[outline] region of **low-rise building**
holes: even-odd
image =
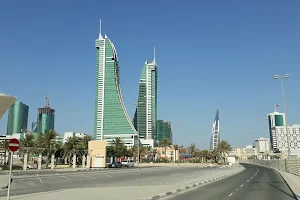
[[[259,139],[254,140],[254,145],[257,150],[258,153],[264,153],[270,151],[270,140],[267,138],[260,137]]]
[[[168,146],[170,147],[156,147],[154,148],[156,152],[155,160],[156,159],[158,159],[165,158],[172,162],[172,161],[174,162],[179,160],[179,152],[177,149],[175,152],[175,148],[172,146]]]
[[[65,144],[63,143],[67,142],[68,138],[72,137],[76,137],[81,139],[85,137],[87,134],[74,132],[65,132],[63,138],[62,143]]]

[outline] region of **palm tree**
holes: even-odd
[[[189,155],[190,154],[191,154],[193,158],[195,155],[196,151],[196,147],[195,143],[192,143],[188,148]]]
[[[220,153],[217,148],[214,149],[209,152],[209,157],[211,157],[215,163],[217,163],[219,159],[220,155]]]
[[[4,150],[4,155],[3,164],[6,165],[6,159],[8,150],[9,152],[8,146],[9,140],[4,140],[0,142],[0,148]]]
[[[55,152],[54,151],[58,149],[59,145],[57,140],[58,134],[55,130],[48,130],[44,133],[46,134],[42,134],[38,137],[37,144],[39,148],[43,148],[45,149],[44,152],[45,153],[47,157],[46,162],[46,168],[48,168],[49,162],[51,158],[51,154]]]
[[[167,146],[168,148],[171,144],[170,139],[166,138],[162,139],[161,139],[159,143],[161,147],[164,147],[165,149],[165,159],[166,157],[166,152]]]
[[[27,152],[28,156],[27,157],[27,162],[29,158],[29,154],[33,153],[34,151],[35,153],[36,148],[35,139],[33,134],[25,134],[23,138],[20,141],[21,150],[26,148],[28,149]]]
[[[80,144],[81,149],[84,150],[88,150],[88,144],[90,140],[91,142],[92,137],[88,135],[85,135],[81,140],[79,146]]]
[[[203,150],[201,153],[202,156],[205,162],[207,163],[207,161],[209,158],[209,151],[207,150]]]
[[[225,155],[228,155],[232,148],[230,144],[226,141],[222,140],[217,146],[217,148],[216,148],[218,152],[220,152],[221,155],[223,159],[224,164],[225,162]]]
[[[71,160],[73,155],[76,154],[76,150],[78,150],[79,145],[79,141],[77,137],[75,136],[71,137],[69,137],[65,143],[63,147],[64,148],[63,152],[63,156],[68,159],[69,165],[70,166],[72,165]]]

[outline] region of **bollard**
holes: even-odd
[[[73,168],[76,168],[76,154],[74,154],[73,157]]]
[[[54,165],[55,155],[53,153],[51,156],[51,169],[54,169]]]
[[[85,155],[83,155],[82,160],[82,168],[86,168],[85,167],[86,158]]]
[[[43,154],[39,153],[38,160],[38,169],[40,170],[41,169],[42,161],[42,155]]]
[[[27,170],[27,164],[28,154],[27,151],[24,155],[24,159],[23,170]]]
[[[90,155],[87,155],[87,161],[86,168],[90,168]]]

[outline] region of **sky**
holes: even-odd
[[[158,65],[158,118],[173,121],[173,142],[187,146],[194,142],[201,149],[207,149],[209,145],[211,130],[217,107],[220,109],[220,119],[221,139],[226,140],[234,147],[243,147],[251,143],[253,139],[263,136],[268,137],[268,122],[259,120],[274,110],[274,105],[279,104],[278,110],[283,112],[283,105],[280,81],[271,79],[274,74],[283,75],[287,73],[291,74],[290,78],[285,80],[285,93],[287,108],[287,119],[289,124],[300,123],[299,89],[300,81],[300,11],[300,1],[262,0],[245,1],[233,0],[196,1],[158,0],[146,1],[134,0],[96,1],[63,0],[41,1],[26,0],[28,1],[0,1],[0,92],[8,93],[30,106],[28,127],[37,118],[37,108],[45,106],[45,95],[49,96],[50,106],[56,110],[55,130],[61,134],[67,131],[81,132],[93,135],[94,102],[96,74],[95,53],[95,41],[99,33],[99,19],[102,19],[102,35],[107,34],[114,44],[118,52],[122,93],[128,113],[132,118],[135,107],[133,103],[137,101],[139,77],[145,60],[153,61],[153,48],[156,47],[156,58]],[[7,113],[0,121],[0,133],[6,133]]]

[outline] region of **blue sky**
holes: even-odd
[[[147,1],[133,0],[99,1],[95,0],[83,1],[68,0],[60,1],[28,1],[1,1],[0,6],[0,91],[14,95],[21,101],[30,106],[29,123],[36,120],[37,108],[45,105],[44,94],[50,95],[50,106],[56,109],[56,130],[61,134],[66,131],[84,132],[92,135],[95,88],[95,54],[94,43],[99,31],[99,19],[102,19],[102,34],[106,33],[114,43],[117,49],[121,68],[121,83],[122,91],[128,113],[133,116],[135,102],[137,98],[139,77],[145,60],[153,60],[153,46],[157,51],[157,60],[159,67],[158,118],[173,121],[174,143],[188,145],[193,142],[202,149],[208,148],[212,125],[217,106],[220,108],[221,138],[227,140],[235,147],[248,145],[254,137],[267,136],[267,124],[258,120],[274,110],[274,103],[279,104],[279,110],[283,109],[280,82],[272,79],[272,75],[290,73],[291,77],[286,82],[287,117],[289,124],[300,123],[299,91],[300,79],[300,22],[299,1],[291,0],[287,2],[278,0],[226,1],[191,1],[157,0]],[[7,115],[0,120],[0,132],[6,132]]]

